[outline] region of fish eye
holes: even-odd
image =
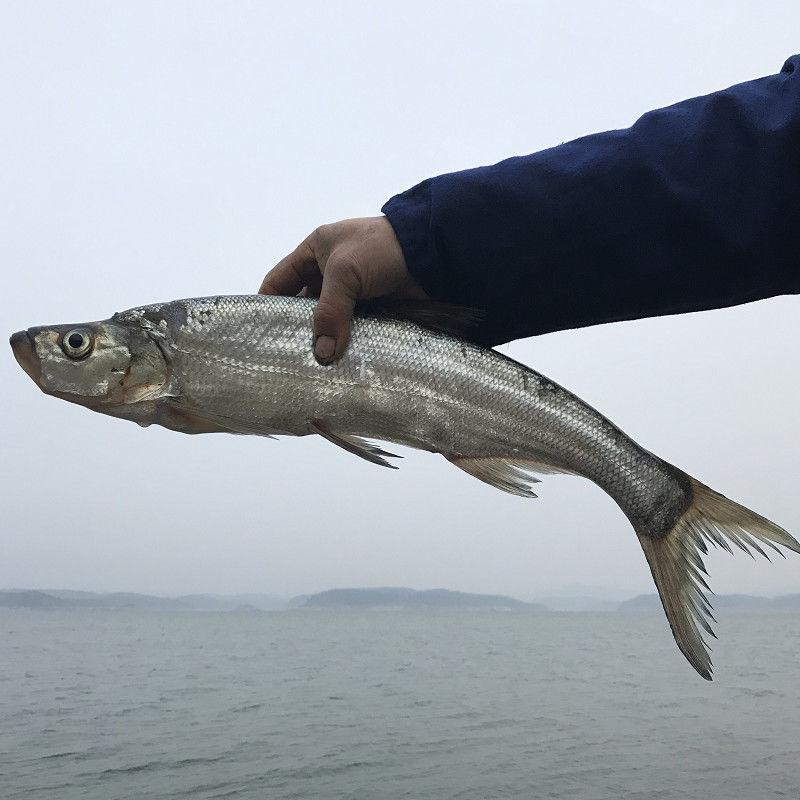
[[[86,355],[92,347],[92,339],[91,335],[88,331],[79,329],[69,331],[63,336],[62,343],[62,348],[67,356],[74,359],[78,359]]]

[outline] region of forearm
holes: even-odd
[[[433,178],[390,200],[383,208],[399,239],[410,272],[432,298],[485,308],[489,317],[482,339],[491,344],[550,331],[626,319],[722,307],[800,290],[800,55],[789,60],[781,73],[646,114],[629,129],[593,135],[545,151],[483,167]]]

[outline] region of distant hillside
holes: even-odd
[[[271,595],[249,593],[251,594],[222,595],[202,594],[186,595],[176,598],[181,602],[194,610],[211,611],[269,610],[286,609],[288,598]]]
[[[710,598],[714,608],[718,610],[726,610],[764,612],[800,612],[800,594],[783,595],[775,598],[770,598],[739,594],[717,595]],[[618,611],[629,612],[642,612],[662,609],[661,603],[657,593],[637,596],[619,604]]]
[[[608,612],[617,610],[619,603],[630,598],[631,594],[623,590],[602,586],[573,583],[552,591],[538,593],[526,598],[532,602],[544,604],[548,609],[555,611],[581,612],[588,611],[592,612],[599,611]]]
[[[484,608],[516,608],[540,611],[547,611],[544,606],[526,602],[502,595],[489,595],[469,593],[439,589],[420,591],[403,587],[385,587],[381,588],[359,588],[333,589],[310,595],[294,598],[289,604],[294,607],[457,607]]]
[[[553,611],[582,612],[609,612],[618,610],[620,601],[601,600],[591,596],[574,596],[559,595],[555,596],[534,596],[533,602],[538,603]]]
[[[770,609],[774,610],[800,612],[800,594],[789,594],[775,597],[771,600]]]

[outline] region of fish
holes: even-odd
[[[547,377],[475,341],[476,312],[468,309],[427,302],[375,303],[357,308],[349,348],[337,362],[323,366],[312,356],[312,317],[316,301],[310,298],[245,295],[186,299],[143,306],[114,314],[104,321],[30,328],[10,336],[15,359],[44,393],[108,415],[189,434],[223,432],[273,437],[317,435],[370,463],[396,469],[396,455],[380,445],[387,442],[438,454],[471,476],[513,495],[532,499],[541,475],[559,473],[584,477],[602,488],[625,513],[643,550],[678,648],[701,677],[711,681],[713,669],[707,635],[715,638],[704,556],[710,546],[768,557],[768,551],[800,551],[800,544],[783,528],[731,500],[643,448],[594,408]]]

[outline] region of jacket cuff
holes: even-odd
[[[440,300],[445,297],[445,282],[433,239],[431,228],[431,178],[391,198],[380,209],[391,225],[402,249],[408,270],[431,299]]]

